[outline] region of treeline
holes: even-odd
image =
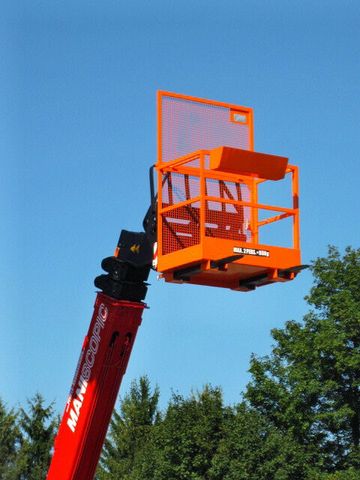
[[[328,257],[316,259],[311,266],[314,282],[306,299],[310,307],[302,322],[288,321],[284,328],[272,330],[273,344],[272,354],[265,357],[252,356],[250,363],[251,379],[243,395],[243,401],[233,406],[224,405],[221,389],[208,385],[186,397],[174,394],[164,411],[159,410],[159,388],[151,386],[149,379],[145,376],[134,382],[113,415],[97,472],[96,480],[356,480],[360,479],[360,251],[348,247],[342,257],[336,247],[329,247]],[[45,407],[41,396],[37,395],[29,404],[27,411],[13,412],[0,403],[0,479],[38,480],[45,478],[56,421],[52,407]]]

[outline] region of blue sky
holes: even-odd
[[[359,247],[359,192],[360,110],[360,3],[356,1],[193,1],[45,1],[3,2],[0,20],[0,209],[1,286],[0,395],[9,405],[19,405],[38,390],[62,412],[71,383],[82,341],[90,322],[95,294],[93,278],[100,273],[100,260],[113,252],[121,228],[138,230],[149,201],[148,168],[156,157],[156,90],[161,89],[253,107],[255,116],[255,150],[287,156],[300,167],[302,251],[304,264],[326,253],[328,244]],[[287,319],[301,319],[307,308],[303,298],[311,285],[311,276],[307,271],[289,284],[271,286],[246,294],[202,287],[170,285],[158,281],[153,274],[147,299],[150,309],[146,311],[122,389],[126,391],[131,380],[145,373],[160,387],[164,406],[173,390],[186,394],[208,382],[223,387],[226,403],[237,402],[249,378],[247,371],[251,353],[268,354],[271,348],[270,328],[282,326]]]

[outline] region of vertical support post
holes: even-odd
[[[249,134],[249,150],[253,151],[254,149],[254,124],[253,111],[254,110],[250,109],[247,116],[248,120]]]
[[[163,171],[161,168],[157,173],[158,188],[157,191],[158,196],[157,207],[157,234],[158,252],[159,256],[163,254],[163,249],[162,245],[163,241],[163,220],[162,222],[163,216],[162,212],[163,206]]]
[[[158,91],[157,94],[157,165],[161,164],[163,162],[162,157],[162,92]]]
[[[292,179],[292,184],[293,204],[293,208],[295,211],[293,218],[293,248],[298,249],[300,248],[300,232],[299,209],[299,179],[298,168],[294,166],[291,167]]]
[[[200,151],[200,242],[202,246],[204,245],[205,237],[206,210],[206,195],[205,162],[205,156],[204,151]]]
[[[158,196],[157,209],[157,242],[158,246],[157,250],[159,255],[162,255],[163,252],[162,243],[163,224],[162,219],[162,179],[163,171],[159,167],[162,163],[162,92],[158,91],[157,94],[157,162],[156,166],[158,167],[157,172],[157,179],[158,185],[157,192]]]
[[[259,243],[258,211],[258,207],[257,206],[255,207],[251,207],[251,224],[252,242],[256,244]],[[252,203],[257,205],[258,203],[258,183],[255,178],[252,180],[251,195],[251,201]]]

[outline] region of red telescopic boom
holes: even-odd
[[[122,379],[125,373],[145,305],[142,301],[146,295],[147,287],[145,282],[150,271],[151,255],[151,244],[144,233],[122,231],[117,250],[118,257],[110,257],[102,261],[102,266],[108,274],[97,277],[94,284],[104,292],[97,294],[93,315],[89,329],[84,341],[71,389],[54,446],[54,454],[46,480],[93,480],[109,423]]]
[[[88,480],[93,479],[122,378],[125,373],[129,358],[145,304],[135,302],[117,301],[99,292],[96,299],[94,312],[89,330],[84,342],[74,380],[57,437],[55,443],[55,450],[48,476],[48,480]]]

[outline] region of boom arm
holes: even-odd
[[[147,304],[143,303],[147,290],[146,281],[150,272],[152,256],[152,243],[145,233],[130,232],[123,230],[114,256],[103,259],[102,268],[108,273],[95,278],[95,284],[101,291],[97,295],[90,327],[84,341],[69,396],[54,445],[54,454],[46,480],[89,480],[93,479],[122,378],[125,373],[138,328],[141,323],[143,311]]]

